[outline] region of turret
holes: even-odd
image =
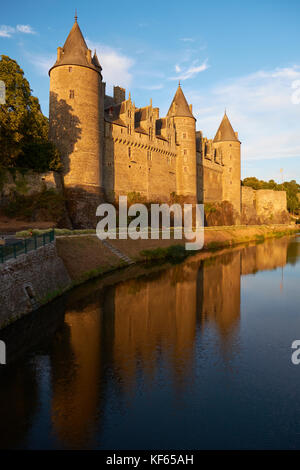
[[[189,106],[179,83],[178,87],[168,112],[167,116],[173,119],[176,131],[177,156],[176,161],[176,195],[183,196],[184,202],[193,203],[197,202],[196,160],[196,131],[195,124],[196,120],[193,115],[191,105]]]
[[[58,47],[57,60],[49,72],[50,78],[50,105],[49,116],[50,138],[56,145],[61,153],[64,167],[63,174],[64,184],[69,214],[74,227],[95,226],[96,220],[95,216],[96,208],[102,200],[103,192],[102,175],[104,108],[104,86],[102,82],[101,67],[96,52],[92,55],[91,51],[87,46],[75,16],[75,21],[63,47]]]
[[[225,110],[224,116],[213,141],[213,145],[217,152],[223,165],[223,201],[229,201],[233,206],[239,215],[241,211],[241,149],[240,151],[241,144],[236,133],[234,132]]]

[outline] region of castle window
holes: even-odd
[[[131,158],[131,149],[132,148],[128,147],[128,157]]]
[[[232,170],[232,168],[229,168],[229,172],[233,171]]]
[[[69,72],[73,71],[72,70],[72,67],[69,67]]]
[[[69,93],[69,97],[70,99],[74,99],[74,90],[70,90]]]
[[[147,158],[150,162],[152,159],[152,155],[151,151],[147,151]]]
[[[183,139],[186,139],[186,133],[183,133],[182,135]]]

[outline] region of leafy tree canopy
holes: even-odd
[[[53,144],[48,141],[48,119],[42,114],[38,99],[31,94],[31,90],[28,82],[24,76],[24,73],[16,61],[2,54],[0,62],[0,78],[5,84],[5,93],[6,97],[5,104],[0,104],[0,166],[7,167],[25,167],[45,171],[50,169],[55,170],[59,170],[61,166],[60,158],[58,152]]]

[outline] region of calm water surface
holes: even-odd
[[[300,367],[291,363],[291,343],[300,336],[300,238],[286,238],[235,250],[203,261],[194,257],[181,264],[150,272],[137,278],[128,271],[111,278],[87,284],[3,331],[0,338],[6,341],[9,364],[0,368],[0,448],[56,449],[67,448],[131,449],[300,448]]]

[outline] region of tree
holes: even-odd
[[[16,61],[2,54],[0,62],[0,79],[5,83],[6,93],[6,100],[5,104],[0,105],[0,166],[10,167],[19,166],[41,170],[51,169],[51,162],[54,163],[55,169],[59,169],[61,166],[59,155],[53,144],[48,141],[48,119],[42,114],[38,99],[31,94],[31,90],[28,82],[24,76],[24,73]]]

